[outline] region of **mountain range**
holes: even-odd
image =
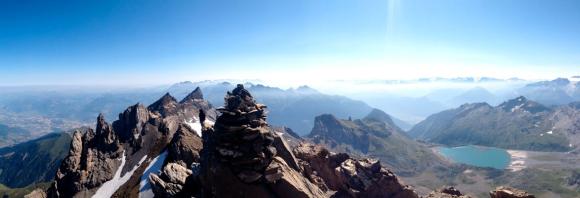
[[[546,151],[566,151],[574,149],[578,144],[578,134],[580,123],[578,104],[574,103],[550,108],[522,96],[507,101],[497,106],[492,106],[486,103],[480,103],[464,104],[457,108],[444,111],[432,115],[412,128],[408,134],[417,139],[450,146],[456,146],[472,144],[512,149]]]
[[[426,146],[413,140],[395,124],[391,116],[375,108],[358,119],[340,119],[331,114],[323,114],[314,118],[314,125],[309,136],[300,137],[287,128],[270,128],[266,120],[265,106],[253,102],[254,92],[233,91],[226,94],[224,107],[216,108],[204,99],[201,88],[197,88],[179,101],[168,93],[147,107],[141,104],[134,104],[118,115],[118,119],[110,124],[106,120],[104,114],[98,115],[95,129],[80,129],[73,133],[71,143],[53,142],[53,146],[70,144],[70,148],[56,172],[56,178],[48,190],[34,190],[30,196],[67,197],[77,196],[150,197],[201,196],[206,197],[242,195],[249,192],[254,195],[283,197],[288,196],[297,197],[419,197],[412,187],[403,184],[391,170],[397,170],[396,174],[411,175],[433,165],[443,163]],[[463,196],[458,190],[442,189],[430,193],[429,197]],[[524,110],[533,112],[546,110],[533,105],[525,105]],[[292,137],[294,142],[287,142],[285,137]],[[379,158],[381,163],[368,157]],[[505,104],[505,109],[514,104]],[[500,189],[492,194],[504,192]]]

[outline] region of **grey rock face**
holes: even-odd
[[[200,156],[199,152],[200,152],[203,146],[201,137],[198,136],[189,126],[185,124],[181,124],[178,129],[171,142],[168,148],[169,159],[167,160],[170,162],[177,163],[183,166],[187,167],[191,167],[194,162],[199,162]]]
[[[186,186],[188,178],[192,175],[192,171],[178,164],[174,163],[170,163],[163,167],[163,170],[160,175],[155,174],[151,174],[149,177],[152,187],[154,194],[159,197],[175,197],[179,195],[183,190]]]

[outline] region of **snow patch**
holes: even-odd
[[[154,196],[149,179],[149,175],[152,173],[157,173],[161,171],[162,167],[163,164],[167,156],[168,152],[164,151],[163,153],[151,160],[140,179],[140,184],[139,197],[142,198],[153,198]]]
[[[553,131],[547,131],[549,132],[545,132],[548,134],[553,134]]]
[[[128,181],[133,174],[136,169],[143,163],[147,156],[145,155],[133,169],[125,174],[126,175],[121,176],[122,171],[125,165],[126,161],[125,151],[124,151],[120,160],[121,160],[121,164],[115,173],[114,177],[110,180],[101,185],[101,186],[92,197],[95,198],[110,198],[118,189],[119,188]]]
[[[516,106],[511,109],[511,112],[514,112],[524,106],[524,104],[519,104],[521,105]]]
[[[198,118],[194,117],[192,119],[188,121],[186,120],[185,119],[185,123],[189,125],[200,137],[202,136],[201,131],[202,127],[200,122]]]

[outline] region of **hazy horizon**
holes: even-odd
[[[261,0],[239,2],[177,1],[165,2],[150,0],[137,4],[121,1],[71,2],[4,2],[0,9],[0,85],[147,85],[168,84],[188,80],[192,81],[226,79],[259,79],[277,84],[312,84],[318,81],[349,80],[413,79],[427,77],[485,76],[499,78],[548,79],[580,75],[580,13],[576,11],[580,4],[575,1],[548,2],[542,1],[413,1],[388,0],[354,1],[341,1],[330,4],[320,1],[292,1],[275,3]]]

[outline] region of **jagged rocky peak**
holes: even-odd
[[[74,134],[69,154],[60,165],[55,181],[47,193],[51,197],[89,197],[94,196],[135,197],[135,192],[139,192],[139,178],[144,174],[144,170],[153,158],[159,157],[164,152],[168,159],[162,163],[172,165],[166,168],[163,175],[159,173],[157,182],[165,179],[169,179],[165,184],[176,187],[183,180],[175,180],[173,176],[181,174],[183,170],[193,173],[192,168],[194,164],[199,162],[200,157],[199,153],[202,147],[200,138],[193,129],[197,127],[201,128],[200,123],[193,122],[201,111],[210,115],[206,119],[213,122],[216,114],[207,101],[196,99],[190,103],[179,104],[170,94],[166,94],[147,108],[141,104],[136,104],[127,108],[112,125],[107,124],[103,115],[98,116],[95,131],[88,129],[85,133],[79,131]]]
[[[149,111],[143,105],[139,103],[129,107],[124,112],[119,114],[119,117],[117,121],[113,122],[113,127],[116,133],[118,134],[121,141],[126,142],[134,137],[142,131],[144,125],[149,119]]]
[[[176,99],[168,93],[164,95],[158,100],[149,106],[148,109],[153,112],[157,112],[164,116],[174,113],[177,109],[177,107],[178,103]]]
[[[184,103],[190,101],[198,100],[202,100],[204,99],[202,91],[200,87],[196,87],[196,89],[187,95],[180,103]]]
[[[114,143],[117,141],[117,137],[113,130],[111,126],[106,122],[103,114],[99,114],[97,120],[96,130],[95,137],[97,140],[99,144],[110,145]]]
[[[507,112],[520,112],[524,111],[532,113],[535,113],[549,111],[550,109],[536,102],[529,100],[526,97],[522,96],[517,97],[517,98],[509,100],[497,106]]]
[[[97,122],[96,129],[94,135],[90,128],[85,135],[85,141],[90,142],[94,142],[92,145],[105,151],[112,151],[114,152],[120,149],[120,143],[116,133],[114,132],[112,127],[106,122],[103,114],[99,114],[97,118]]]
[[[49,197],[61,197],[88,196],[92,193],[89,191],[93,188],[101,185],[114,177],[114,173],[119,167],[121,162],[117,159],[123,154],[123,147],[114,136],[110,126],[104,120],[103,116],[99,116],[97,131],[96,135],[90,128],[84,134],[80,131],[74,131],[69,154],[62,162],[57,172],[54,182],[48,191]]]
[[[510,187],[502,186],[498,187],[495,190],[491,191],[490,192],[490,197],[493,198],[535,198],[535,196],[530,194],[526,192],[525,191]]]

